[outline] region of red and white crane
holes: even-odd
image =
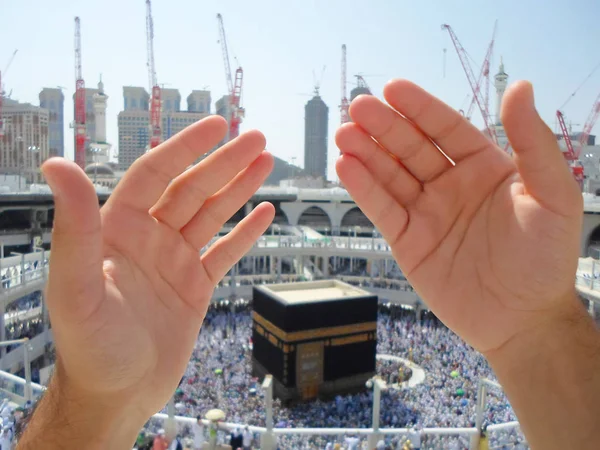
[[[565,142],[566,150],[563,154],[568,164],[575,179],[582,189],[584,178],[584,169],[580,162],[579,157],[582,146],[574,146],[571,139],[570,134],[565,122],[563,113],[559,110],[557,110],[556,114],[563,138]]]
[[[344,43],[342,46],[341,75],[341,92],[340,115],[340,120],[342,125],[345,123],[349,122],[349,102],[347,96],[347,71],[346,50],[346,46]]]
[[[235,139],[239,134],[240,125],[245,115],[245,109],[241,106],[241,102],[243,81],[243,70],[241,66],[236,69],[235,74],[235,79],[232,78],[231,69],[223,20],[221,13],[217,15],[219,30],[219,38],[223,56],[225,71],[226,83],[228,88],[229,102],[229,116],[228,120],[229,126],[226,142]]]
[[[86,128],[86,110],[85,83],[82,74],[82,55],[81,38],[80,21],[79,17],[75,17],[75,39],[74,43],[75,55],[75,77],[76,81],[75,100],[75,122],[74,126],[75,138],[75,163],[84,169],[86,160],[85,149],[87,137]]]
[[[485,128],[489,134],[492,140],[496,144],[498,144],[498,138],[489,113],[489,107],[485,99],[482,94],[479,84],[476,79],[468,59],[468,54],[456,35],[451,26],[447,24],[442,24],[442,30],[447,30],[455,48],[464,71],[467,77],[470,86],[473,93],[474,99],[481,113],[484,123]],[[487,64],[487,71],[489,76],[489,58],[486,58],[486,61],[482,67],[482,73],[485,72],[486,66]],[[493,48],[493,39],[492,44],[491,48]],[[488,56],[492,56],[490,52]]]
[[[146,0],[146,23],[147,45],[147,63],[149,79],[149,84],[151,93],[150,112],[150,148],[154,148],[162,142],[162,134],[161,111],[162,104],[161,99],[161,89],[157,81],[155,66],[153,42],[154,38],[154,31],[151,7],[151,0]]]
[[[586,121],[583,128],[583,131],[579,139],[580,147],[587,145],[587,141],[590,134],[600,115],[600,93],[595,101]]]
[[[489,107],[490,71],[490,64],[493,53],[497,24],[495,24],[491,40],[486,53],[477,82],[476,89],[480,91],[483,83],[485,86],[485,97],[484,101],[489,112]],[[475,95],[472,99],[466,115],[467,119],[470,120],[472,115],[473,110],[476,103]]]
[[[565,122],[563,113],[558,109],[556,114],[566,148],[563,154],[572,172],[575,179],[582,188],[585,177],[584,168],[580,160],[580,155],[583,148],[587,143],[590,134],[600,115],[600,94],[596,99],[585,123],[581,134],[576,144],[572,142],[570,134]]]

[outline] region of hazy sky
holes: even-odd
[[[214,103],[226,90],[216,16],[220,12],[224,18],[231,58],[236,56],[245,73],[243,100],[247,115],[241,129],[259,128],[266,134],[269,150],[279,157],[303,164],[304,132],[304,105],[313,89],[313,70],[318,76],[325,65],[320,94],[329,106],[329,143],[330,167],[338,153],[332,138],[339,122],[341,44],[347,44],[349,81],[355,73],[363,73],[375,95],[380,95],[386,80],[401,76],[417,82],[457,109],[465,106],[470,89],[448,35],[439,28],[442,23],[450,23],[477,65],[481,64],[495,21],[499,19],[493,70],[495,74],[502,54],[510,80],[531,79],[536,89],[537,105],[545,120],[554,128],[555,112],[600,61],[598,49],[600,4],[597,0],[508,0],[504,1],[398,0],[324,0],[280,1],[153,0],[156,66],[159,83],[179,90],[184,99],[192,89],[210,88]],[[14,99],[37,104],[41,87],[65,86],[66,121],[71,123],[74,86],[73,18],[78,15],[82,20],[83,72],[87,87],[95,87],[101,72],[108,98],[108,140],[117,145],[117,114],[123,108],[122,85],[147,86],[145,14],[145,0],[0,0],[0,71],[16,48],[20,50],[4,80]],[[600,89],[600,70],[596,71],[563,111],[576,130],[582,126]],[[72,131],[66,127],[66,153],[71,158],[73,153]],[[443,48],[447,48],[447,76],[443,77]],[[482,123],[478,113],[474,113],[474,122]]]

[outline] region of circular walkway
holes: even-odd
[[[420,384],[424,382],[425,378],[425,372],[423,368],[407,359],[399,357],[394,355],[384,354],[377,354],[376,358],[381,360],[394,361],[401,363],[412,370],[412,375],[410,379],[406,382],[400,383],[395,383],[387,386],[394,389],[408,389],[413,388]]]

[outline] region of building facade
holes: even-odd
[[[231,118],[230,95],[224,95],[215,103],[216,114],[222,116],[226,120],[229,125]],[[217,148],[225,144],[228,140],[228,136],[225,136],[223,140],[218,144]]]
[[[360,95],[373,95],[365,80],[361,75],[355,75],[357,85],[351,90],[350,95],[350,102]]]
[[[327,178],[327,149],[328,127],[328,114],[329,110],[327,106],[316,91],[314,97],[305,105],[305,152],[304,169],[307,175],[317,177]]]
[[[149,111],[149,105],[150,97],[147,91],[143,87],[125,86],[123,88],[123,94],[124,104],[123,111]]]
[[[162,110],[163,114],[169,112],[180,112],[181,96],[178,89],[168,89],[162,88],[161,92]]]
[[[150,126],[149,109],[148,111],[149,96],[145,89],[140,87],[124,87],[123,90],[125,110],[120,112],[118,116],[119,145],[118,164],[118,170],[127,170],[133,162],[147,151],[149,146]],[[161,116],[162,126],[162,139],[166,140],[188,126],[208,116],[210,112],[186,111],[180,111],[180,105],[181,97],[177,89],[162,89],[161,94],[163,107]],[[194,92],[188,98],[188,109],[190,105],[190,100]],[[206,91],[210,102],[210,92]]]
[[[3,99],[2,120],[4,124],[4,135],[0,140],[0,173],[7,174],[18,174],[30,183],[40,182],[42,178],[39,168],[44,161],[49,157],[49,110],[26,103],[20,103],[7,98]]]
[[[48,132],[49,136],[49,157],[57,156],[64,157],[64,96],[60,88],[43,88],[39,95],[40,107],[49,110],[49,116]]]
[[[191,94],[187,98],[187,108],[188,112],[193,112],[204,113],[211,114],[211,96],[210,91],[204,90],[193,90]]]

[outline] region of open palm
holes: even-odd
[[[507,92],[503,106],[503,124],[515,154],[513,159],[501,150],[456,111],[408,81],[396,80],[386,86],[384,94],[389,106],[371,96],[358,97],[349,110],[355,123],[345,125],[338,132],[336,141],[343,154],[336,167],[340,178],[357,203],[389,242],[396,260],[417,291],[441,320],[483,353],[498,348],[518,333],[559,309],[573,289],[581,221],[582,198],[552,134],[535,112],[531,85],[519,82]]]
[[[227,123],[217,115],[197,123],[141,157],[133,164],[101,210],[91,183],[77,166],[65,160],[53,159],[44,164],[43,171],[56,197],[56,213],[48,291],[48,303],[53,324],[58,356],[58,370],[68,374],[68,383],[79,393],[136,405],[141,422],[163,406],[176,387],[186,367],[215,285],[250,248],[272,221],[273,206],[262,204],[200,257],[200,251],[235,212],[245,204],[266,178],[272,167],[272,156],[264,152],[265,138],[258,132],[249,132],[224,146],[195,166],[191,166],[200,156],[216,146],[225,136]]]

